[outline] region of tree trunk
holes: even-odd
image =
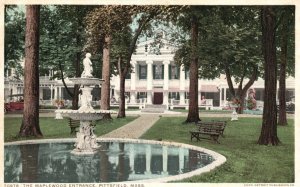
[[[243,86],[244,74],[241,78],[241,80],[239,84],[238,89],[237,91],[234,90],[233,83],[232,83],[230,71],[228,65],[226,68],[225,66],[225,71],[227,83],[229,87],[229,91],[232,97],[233,97],[237,98],[240,102],[240,107],[237,108],[237,113],[242,114],[243,114],[245,98],[246,94],[248,90],[253,84],[256,79],[257,79],[258,73],[258,68],[257,66],[253,67],[253,71],[252,75],[249,80],[243,88]]]
[[[79,99],[79,91],[80,85],[76,84],[75,83],[74,88],[72,100],[72,110],[76,110],[80,107],[78,105]],[[81,77],[80,65],[81,57],[81,52],[77,52],[76,55],[75,67],[75,71],[76,77]],[[76,41],[77,46],[80,46],[80,36],[81,35],[77,34]]]
[[[285,93],[286,89],[286,74],[287,54],[287,45],[288,35],[287,37],[288,30],[288,26],[287,21],[288,23],[288,18],[287,16],[283,16],[282,24],[281,41],[281,49],[280,64],[280,68],[279,87],[279,112],[278,125],[287,125],[286,110],[286,97]]]
[[[271,6],[264,6],[261,11],[262,31],[262,46],[264,58],[265,81],[264,98],[264,106],[262,124],[261,133],[258,142],[258,144],[262,145],[266,145],[270,144],[274,145],[278,145],[280,141],[277,135],[277,119],[276,96],[276,82],[277,80],[276,75],[277,71],[276,60],[275,32],[275,13]]]
[[[121,65],[121,59],[119,56],[118,63],[118,68],[120,80],[120,92],[119,109],[118,116],[116,117],[121,118],[122,118],[126,117],[125,112],[125,77],[127,73],[127,68],[126,66],[122,72]]]
[[[237,113],[239,114],[243,114],[244,107],[245,99],[246,94],[245,93],[241,93],[243,94],[238,95],[238,99],[240,100],[240,105],[237,109]]]
[[[191,22],[191,30],[192,50],[192,61],[190,65],[190,78],[189,97],[189,107],[188,116],[186,120],[187,123],[196,122],[200,121],[199,115],[198,98],[198,56],[197,52],[198,38],[198,21],[196,17],[197,16],[193,16]]]
[[[39,146],[39,144],[34,144],[30,145],[30,147],[27,145],[21,145],[20,148],[22,164],[22,170],[21,181],[19,182],[26,183],[32,183],[37,182],[36,180],[38,176],[38,170],[39,172],[38,164]]]
[[[101,109],[104,110],[109,110],[110,108],[110,51],[111,41],[111,37],[110,35],[106,35],[103,49],[103,59],[102,74],[102,78],[104,81],[101,88]],[[103,118],[104,119],[112,119],[110,114],[105,114]]]
[[[19,133],[19,136],[23,137],[32,136],[41,137],[43,136],[39,125],[39,71],[38,67],[39,59],[39,25],[40,5],[26,5],[26,19],[25,54],[24,79],[24,105],[23,118]]]

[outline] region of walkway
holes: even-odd
[[[144,134],[147,130],[153,126],[155,122],[159,119],[159,115],[157,114],[145,114],[147,115],[142,115],[133,121],[111,132],[102,136],[99,137],[102,138],[134,138],[134,139],[138,138]]]

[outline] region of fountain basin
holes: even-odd
[[[4,170],[4,181],[8,183],[13,182],[30,182],[49,183],[54,182],[69,183],[113,182],[165,182],[182,179],[208,172],[224,163],[227,158],[213,151],[199,147],[179,143],[136,139],[98,138],[97,141],[101,146],[99,152],[92,155],[79,156],[70,153],[73,147],[74,139],[68,139],[34,140],[5,143]]]
[[[66,114],[71,118],[75,120],[90,121],[92,121],[102,119],[105,114],[112,114],[117,112],[110,110],[88,110],[84,111],[74,110],[57,110],[54,112],[59,113]]]

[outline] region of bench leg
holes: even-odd
[[[196,138],[197,141],[200,141],[199,133],[191,133],[191,142],[193,138]]]
[[[220,144],[219,140],[218,142],[218,137],[220,136],[217,135],[211,135],[211,137],[216,143]]]

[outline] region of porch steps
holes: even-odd
[[[164,113],[165,109],[166,109],[166,105],[153,105],[147,104],[146,103],[145,108],[141,109],[141,112],[156,113]]]

